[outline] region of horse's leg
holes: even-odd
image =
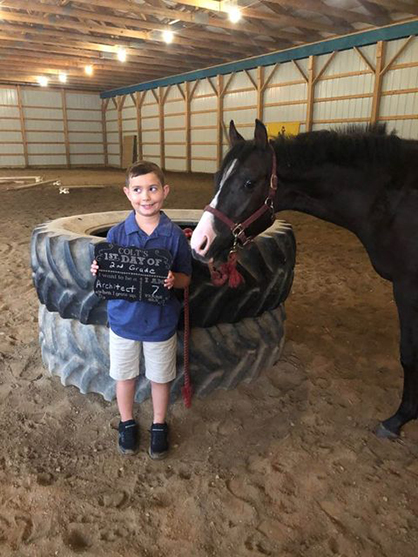
[[[402,282],[400,283],[394,283],[394,294],[398,309],[401,336],[400,345],[400,357],[404,372],[404,378],[403,393],[401,403],[396,413],[391,417],[381,423],[377,428],[376,432],[379,437],[393,438],[397,438],[403,425],[409,421],[418,417],[418,297],[417,284],[412,285]]]

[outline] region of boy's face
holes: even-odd
[[[169,186],[161,184],[157,176],[153,173],[146,174],[130,178],[129,187],[124,187],[124,191],[137,215],[145,217],[150,217],[158,215],[169,192]]]

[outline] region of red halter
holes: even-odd
[[[223,213],[210,205],[207,205],[203,210],[209,212],[226,224],[231,231],[234,238],[234,244],[232,250],[236,248],[238,241],[244,246],[253,240],[253,237],[247,237],[245,232],[248,227],[269,211],[273,222],[275,217],[274,208],[274,198],[276,194],[278,181],[276,172],[277,166],[275,151],[270,143],[270,147],[272,152],[272,169],[270,181],[269,193],[262,206],[258,209],[242,223],[235,223]]]

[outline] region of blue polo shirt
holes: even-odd
[[[176,332],[181,308],[181,304],[171,289],[171,295],[164,306],[148,302],[129,302],[125,300],[109,300],[107,306],[109,325],[113,332],[124,338],[141,341],[157,342],[167,340]],[[159,248],[167,249],[173,257],[172,271],[183,273],[190,276],[192,271],[191,254],[189,244],[181,228],[170,220],[164,212],[160,212],[160,222],[151,235],[147,235],[137,224],[133,210],[126,220],[111,228],[107,235],[107,242],[125,247],[134,246],[142,249]]]

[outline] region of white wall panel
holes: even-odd
[[[216,145],[212,146],[213,145],[192,145],[191,148],[192,154],[192,158],[206,157],[213,158],[211,157],[216,158],[217,150],[217,149]]]
[[[113,120],[108,120],[107,119],[106,124],[107,133],[117,133],[118,131],[118,125],[117,121]]]
[[[11,142],[21,142],[22,140],[22,135],[20,131],[1,131],[1,128],[0,130],[0,135],[1,141],[6,142],[4,143]]]
[[[19,111],[18,107],[8,106],[0,106],[0,118],[15,118],[19,119],[20,117]]]
[[[191,132],[191,142],[204,141],[212,142],[216,143],[217,137],[217,133],[216,129],[208,129],[202,130],[196,129],[192,129]]]
[[[229,121],[232,120],[238,125],[241,124],[246,124],[254,121],[256,117],[256,109],[242,110],[224,110],[224,120],[229,126]]]
[[[417,37],[414,37],[411,42],[398,57],[395,62],[395,64],[399,64],[416,62],[418,58],[418,42]],[[388,41],[386,44],[386,59],[389,60],[396,54],[405,43],[408,39],[399,39],[401,40]]]
[[[69,139],[70,147],[74,142],[74,144],[81,143],[86,143],[97,142],[103,145],[102,139],[102,135],[101,134],[99,135],[95,133],[82,133],[82,134],[75,132],[70,132],[69,135]]]
[[[37,144],[28,144],[28,151],[29,155],[36,155],[49,154],[47,155],[56,154],[61,154],[65,155],[65,145],[60,143],[52,144],[44,144],[41,143]]]
[[[48,121],[48,122],[36,120],[25,120],[25,126],[28,131],[35,131],[35,130],[51,132],[52,131],[64,131],[64,125],[63,121]]]
[[[152,130],[159,129],[159,118],[152,117],[152,118],[143,119],[142,122],[142,129],[145,130]]]
[[[293,105],[274,107],[266,107],[264,110],[264,122],[284,122],[297,121],[301,122],[306,120],[306,104]]]
[[[129,106],[127,107],[125,102],[125,104],[122,110],[122,118],[123,120],[128,119],[136,119],[136,107],[134,106]]]
[[[112,154],[109,154],[108,157],[108,163],[110,166],[114,166],[119,167],[120,165],[120,160],[119,156],[116,156]]]
[[[86,110],[68,109],[67,107],[67,116],[69,120],[74,119],[86,121],[96,121],[101,122],[102,118],[101,111],[90,110]]]
[[[0,144],[0,154],[4,155],[11,154],[15,155],[22,154],[24,153],[23,144],[16,144],[12,145],[8,144]]]
[[[410,119],[406,120],[393,120],[387,121],[387,128],[389,132],[394,131],[400,136],[406,139],[412,139],[416,140],[418,137],[418,119]]]
[[[79,132],[83,131],[90,132],[94,132],[101,133],[102,131],[102,126],[101,122],[96,122],[92,121],[88,122],[73,122],[69,121],[68,124],[68,130],[71,131],[75,131]]]
[[[85,155],[71,155],[71,161],[72,165],[104,165],[105,162],[103,154],[87,154]]]
[[[144,103],[142,107],[142,116],[145,117],[155,116],[158,117],[159,113],[159,108],[154,99],[154,104],[146,104]]]
[[[380,107],[380,117],[391,116],[416,115],[418,111],[418,93],[409,93],[411,94],[387,95],[382,97]]]
[[[217,117],[217,112],[207,112],[209,113],[193,114],[191,116],[191,127],[196,129],[203,126],[214,126],[216,129]]]
[[[180,142],[184,142],[185,144],[186,138],[185,128],[181,130],[179,130],[173,131],[173,130],[165,132],[165,141],[169,142],[171,141]],[[159,141],[159,134],[157,140]]]
[[[0,118],[0,131],[4,130],[8,130],[8,131],[12,130],[20,131],[21,127],[19,119],[6,119],[2,118],[1,120]]]
[[[18,104],[17,89],[13,88],[6,88],[0,87],[0,105],[9,105],[13,106]]]
[[[165,153],[166,157],[175,157],[180,156],[185,157],[186,155],[186,150],[185,145],[165,145]]]
[[[122,128],[123,132],[129,134],[129,135],[138,133],[137,132],[137,125],[136,120],[134,121],[123,121],[122,124]]]
[[[160,146],[158,145],[151,145],[143,144],[143,153],[145,158],[149,157],[150,156],[160,156]]]
[[[45,131],[27,131],[26,136],[28,143],[35,142],[35,143],[40,142],[65,142],[65,138],[64,133],[61,133],[53,131],[49,132]]]
[[[19,167],[24,166],[25,162],[24,156],[2,155],[0,153],[0,167],[15,167],[15,166]]]
[[[166,102],[164,106],[164,111],[165,115],[168,115],[174,113],[185,113],[185,102],[182,98],[181,100],[177,100],[172,102]]]
[[[177,171],[184,172],[187,170],[186,161],[184,160],[175,159],[171,159],[168,157],[166,157],[165,164],[166,169],[170,171]]]
[[[85,153],[86,155],[95,154],[103,154],[103,148],[102,144],[87,144],[79,143],[81,144],[73,143],[71,144],[70,145],[70,154],[77,153]]]
[[[208,161],[192,160],[191,169],[192,172],[212,173],[216,172],[217,169],[216,162]]]
[[[224,109],[230,109],[241,106],[256,106],[257,102],[257,94],[255,90],[239,92],[229,91],[225,94],[224,101]]]
[[[171,104],[170,100],[171,101],[180,100],[183,104],[184,102],[183,98],[177,86],[172,86],[169,91],[166,98],[166,104]],[[182,90],[184,91],[185,84],[181,84]],[[167,89],[163,90],[166,91],[166,90]]]
[[[66,102],[67,108],[72,109],[90,109],[88,108],[97,109],[101,109],[101,100],[98,94],[75,93],[71,93],[66,92]]]
[[[29,155],[28,160],[30,166],[34,165],[45,166],[66,166],[66,156],[64,155],[50,156],[52,155]]]
[[[143,142],[159,142],[160,138],[159,133],[158,131],[144,131],[143,129],[142,134],[142,138]],[[173,133],[175,132],[170,132]]]
[[[279,87],[275,87],[267,88],[265,92],[264,101],[265,105],[272,103],[276,103],[294,101],[300,100],[302,101],[306,101],[307,95],[307,86],[304,82],[303,84],[298,84],[286,86]]]
[[[399,69],[389,70],[384,76],[382,84],[383,91],[413,88],[418,88],[418,72],[417,68],[401,68]],[[417,58],[418,61],[418,55]]]
[[[195,91],[194,96],[205,95],[213,95],[214,93],[213,89],[210,84],[208,80],[209,79],[204,79],[200,81],[199,82]],[[217,83],[217,78],[211,78],[212,83],[215,87],[216,89]],[[194,83],[192,83],[191,86],[194,87]]]
[[[63,113],[62,108],[49,108],[45,107],[41,108],[33,108],[23,107],[24,118],[28,120],[33,119],[40,119],[44,120],[55,119],[63,120]]]
[[[353,99],[324,102],[316,102],[314,105],[314,120],[319,119],[319,120],[328,119],[330,120],[350,118],[357,118],[360,120],[363,118],[369,118],[371,111],[372,98],[365,98],[363,99]]]
[[[26,106],[39,106],[47,108],[60,107],[62,106],[62,100],[61,93],[47,90],[48,89],[42,90],[32,89],[26,88],[22,88],[21,91],[22,100],[22,104]]]
[[[213,110],[216,114],[217,106],[217,97],[213,95],[213,90],[212,92],[212,96],[204,97],[199,97],[197,98],[193,97],[191,101],[191,112],[193,113],[197,111],[204,110]]]

